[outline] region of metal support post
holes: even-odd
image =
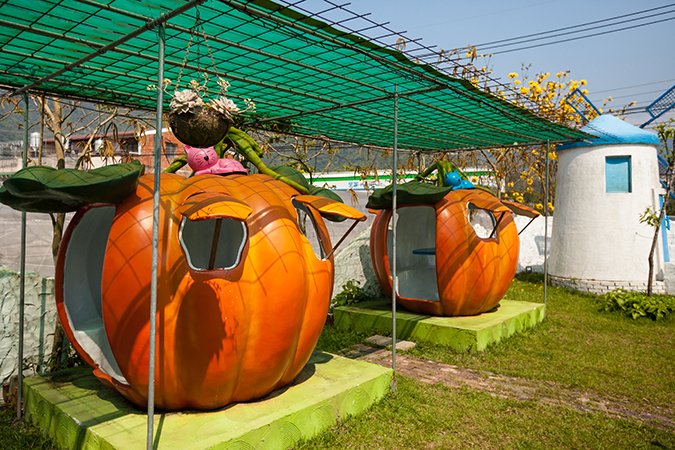
[[[548,207],[549,199],[549,163],[550,141],[547,141],[546,147],[545,170],[545,193],[544,212],[545,222],[544,245],[544,304],[545,302],[544,319],[547,314],[547,289],[548,267],[548,217],[549,205]]]
[[[23,394],[23,377],[24,339],[25,291],[26,251],[26,212],[22,210],[21,217],[21,238],[20,261],[20,280],[19,303],[19,340],[17,362],[18,381],[17,392],[17,419],[22,420]],[[29,117],[29,101],[28,94],[24,92],[24,117],[22,167],[27,168],[28,139]]]
[[[393,151],[393,167],[392,182],[393,186],[392,207],[392,251],[393,255],[392,272],[392,362],[393,376],[391,386],[391,392],[396,392],[396,300],[398,288],[397,265],[397,195],[398,143],[398,103],[399,99],[398,90],[398,86],[396,84],[394,94],[394,122]]]
[[[153,213],[152,256],[151,290],[149,320],[150,327],[149,354],[147,421],[147,450],[153,450],[155,369],[157,300],[158,270],[159,213],[160,198],[161,155],[163,120],[163,91],[160,87],[157,91],[156,122],[156,131],[154,139],[154,180]],[[165,31],[166,27],[163,22],[158,28],[158,81],[157,86],[163,86],[164,72]]]

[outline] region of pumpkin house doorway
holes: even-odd
[[[432,301],[439,301],[435,254],[436,238],[436,213],[434,208],[429,206],[407,206],[398,208],[397,215],[397,245],[396,249],[397,265],[397,274],[399,282],[398,290],[400,297]],[[393,255],[393,223],[390,217],[387,235],[387,255]],[[393,272],[393,258],[389,258],[390,279]]]
[[[89,208],[77,213],[73,218],[70,226],[65,234],[61,245],[67,246],[64,264],[56,264],[63,269],[63,288],[55,290],[62,293],[62,306],[65,312],[70,326],[63,328],[67,335],[72,329],[72,335],[67,336],[73,346],[88,357],[99,367],[101,371],[122,383],[127,383],[114,356],[105,330],[102,311],[102,293],[101,288],[104,259],[108,237],[114,218],[115,206],[102,206]]]

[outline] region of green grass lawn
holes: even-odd
[[[619,313],[599,312],[599,297],[577,293],[548,286],[547,319],[536,327],[499,343],[482,352],[456,352],[433,344],[421,343],[406,353],[412,356],[474,369],[538,380],[556,382],[557,387],[596,394],[606,399],[623,402],[632,412],[653,411],[675,419],[675,318],[671,316],[657,322],[647,319],[634,320]],[[484,393],[427,384],[401,377],[398,392],[376,405],[365,415],[350,419],[310,442],[303,443],[302,448],[416,449],[435,448],[597,448],[607,449],[658,448],[675,449],[675,434],[633,421],[608,417],[603,414],[581,412],[572,408],[496,398]],[[512,300],[543,302],[543,281],[541,275],[518,276],[505,296]],[[326,328],[317,346],[325,351],[335,351],[361,341],[368,336]],[[554,387],[546,396],[556,396]]]
[[[573,389],[591,390],[602,396],[627,400],[636,408],[650,405],[669,409],[671,417],[675,417],[675,318],[671,315],[659,322],[648,319],[635,320],[619,313],[599,312],[599,296],[583,294],[548,286],[547,318],[540,325],[479,353],[464,353],[450,352],[441,347],[422,343],[408,353],[415,356],[465,367],[527,378],[560,382]],[[506,299],[542,302],[543,284],[540,277],[517,277],[507,293]]]
[[[488,449],[608,449],[675,448],[675,434],[630,421],[609,418],[602,414],[581,413],[570,408],[543,406],[536,403],[502,399],[462,389],[452,389],[439,385],[431,385],[401,377],[397,392],[377,404],[361,416],[350,419],[312,440],[301,444],[297,448],[308,449],[463,449],[469,448]]]
[[[547,318],[534,328],[505,340],[483,352],[461,353],[421,342],[406,354],[420,358],[452,364],[468,368],[556,383],[547,396],[554,395],[556,389],[572,389],[620,402],[634,412],[651,411],[675,419],[675,319],[672,315],[658,322],[647,319],[634,320],[619,313],[599,312],[599,297],[549,287]],[[567,406],[552,406],[532,401],[521,401],[491,396],[486,393],[423,383],[413,379],[399,377],[397,393],[388,396],[360,417],[349,418],[311,441],[301,443],[296,448],[375,449],[444,449],[448,448],[587,449],[675,449],[675,433],[635,421],[609,417],[604,414],[582,412]],[[0,449],[50,449],[49,441],[36,432],[15,424],[13,412],[0,411]],[[543,283],[540,276],[518,276],[505,297],[515,300],[542,302]],[[360,342],[369,335],[338,331],[326,326],[317,346],[320,350],[334,352]]]
[[[16,412],[6,407],[0,408],[0,449],[5,450],[26,450],[30,449],[43,450],[51,450],[55,448],[52,445],[51,440],[43,435],[37,430],[31,426],[18,421],[16,417]]]

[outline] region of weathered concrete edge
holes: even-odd
[[[424,341],[446,346],[457,351],[483,351],[489,346],[528,328],[532,327],[543,320],[545,311],[545,304],[522,302],[533,309],[521,312],[498,323],[486,326],[484,328],[476,327],[467,328],[441,324],[443,318],[433,317],[421,320],[413,320],[403,317],[397,316],[397,338]],[[387,311],[369,309],[367,304],[363,307],[334,307],[335,326],[342,330],[352,330],[377,333],[379,332],[391,334],[392,328],[391,312]]]
[[[498,325],[486,328],[478,331],[476,349],[483,352],[489,346],[529,328],[532,328],[544,320],[545,313],[545,304],[528,303],[535,306],[530,310],[522,312],[515,316],[508,318]]]
[[[291,407],[289,413],[246,432],[242,435],[214,445],[207,443],[205,448],[213,449],[244,448],[286,449],[303,439],[310,439],[334,425],[340,420],[362,413],[384,397],[389,391],[393,374],[392,370],[363,362],[340,358],[352,364],[362,364],[367,366],[372,375],[367,379],[317,403],[309,404],[298,409]],[[24,380],[26,419],[53,439],[57,448],[71,450],[88,449],[114,450],[118,448],[96,433],[96,424],[88,427],[82,422],[96,423],[97,419],[75,402],[51,386],[48,379],[36,376]],[[57,405],[68,404],[69,413]],[[74,414],[72,409],[78,410]]]
[[[404,339],[424,341],[446,346],[458,351],[476,350],[477,346],[477,332],[473,330],[444,326],[423,321],[413,321],[397,316],[397,339]],[[346,307],[334,307],[335,325],[340,330],[353,330],[366,332],[391,334],[392,330],[391,313],[362,308]]]
[[[228,442],[224,442],[209,448],[209,450],[221,450],[250,448],[270,450],[283,450],[293,447],[298,441],[310,439],[317,436],[342,420],[361,414],[384,397],[390,391],[391,381],[393,377],[393,370],[388,369],[375,377],[340,393],[332,398],[326,399],[316,404],[294,412],[268,425],[264,425]],[[299,436],[293,436],[288,430],[295,428],[300,431]],[[364,394],[370,399],[366,401],[357,401],[364,398]]]
[[[113,449],[112,445],[105,448],[101,443],[101,439],[88,427],[81,426],[81,420],[76,419],[57,406],[62,403],[69,403],[70,399],[56,389],[51,388],[47,379],[39,376],[35,376],[24,379],[24,389],[25,401],[24,405],[25,419],[53,439],[56,448],[69,449],[83,448],[92,449]]]

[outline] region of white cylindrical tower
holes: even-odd
[[[648,257],[655,229],[640,222],[639,216],[649,206],[658,211],[660,195],[664,193],[660,183],[657,153],[658,137],[655,133],[643,130],[610,115],[601,115],[581,129],[597,138],[565,145],[558,150],[558,167],[556,181],[555,211],[553,223],[549,272],[553,283],[583,291],[601,293],[620,287],[630,290],[644,290],[648,279]],[[660,237],[654,259],[656,277],[662,276],[663,266],[662,244]]]

